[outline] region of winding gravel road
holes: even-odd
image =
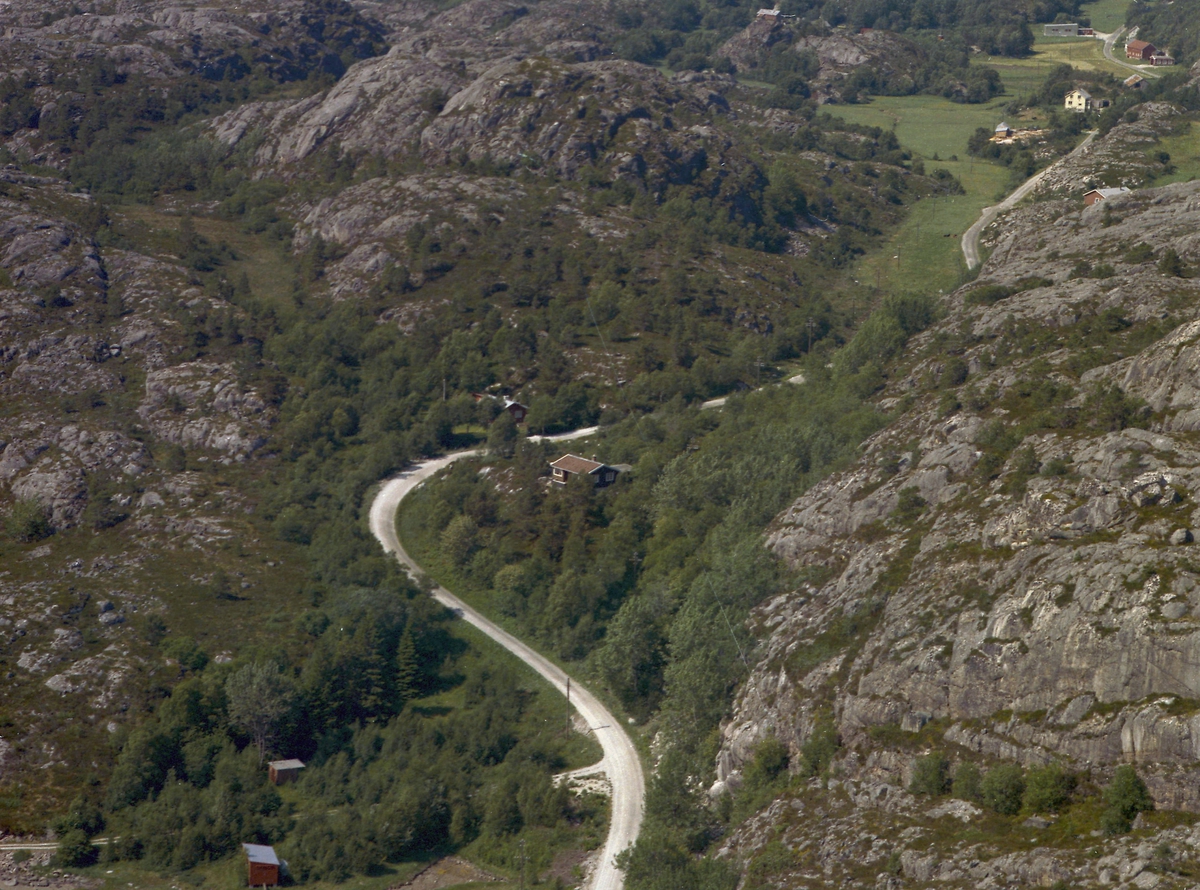
[[[1107,35],[1097,34],[1096,37],[1103,40],[1103,52],[1107,60],[1117,65],[1138,73],[1145,77],[1158,79],[1161,75],[1149,67],[1134,65],[1115,57],[1113,50],[1115,44],[1126,28],[1122,27]],[[1129,34],[1131,39],[1136,38],[1137,28]]]
[[[1089,133],[1085,140],[1068,155],[1038,173],[1025,182],[999,203],[983,210],[980,217],[963,235],[961,246],[968,269],[972,269],[980,265],[979,247],[979,239],[982,232],[1001,212],[1011,209],[1031,192],[1038,182],[1059,164],[1083,152],[1091,143],[1097,134],[1093,131]]]
[[[638,753],[622,726],[598,699],[557,666],[439,585],[432,592],[433,597],[525,662],[565,695],[569,681],[571,703],[593,731],[603,750],[603,758],[597,766],[587,768],[589,773],[606,773],[611,786],[611,818],[608,838],[590,885],[591,890],[623,890],[625,875],[616,867],[615,857],[637,840],[643,815],[645,782]],[[479,451],[463,451],[416,464],[384,484],[370,507],[370,529],[386,552],[393,554],[414,576],[422,570],[400,544],[395,527],[397,509],[404,497],[437,472],[459,459],[478,455]],[[597,431],[594,427],[558,436],[530,438],[545,441],[563,441],[586,436]]]

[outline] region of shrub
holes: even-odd
[[[773,736],[769,736],[759,743],[755,751],[755,756],[745,770],[746,785],[750,788],[758,788],[768,785],[787,769],[789,761],[789,752],[785,744]]]
[[[989,770],[983,778],[980,785],[980,798],[987,807],[1002,815],[1015,815],[1020,811],[1025,789],[1024,772],[1020,766],[1013,764],[1001,764]]]
[[[1012,295],[1013,291],[1008,287],[1001,285],[985,285],[969,290],[964,297],[964,303],[969,306],[980,305],[992,305]]]
[[[940,384],[944,387],[956,387],[966,382],[969,374],[969,368],[965,360],[957,356],[948,359],[943,367]]]
[[[441,535],[441,546],[447,557],[456,565],[463,566],[478,547],[478,529],[474,521],[466,515],[460,515],[453,518]]]
[[[1027,812],[1034,813],[1056,812],[1066,805],[1076,784],[1075,776],[1067,772],[1059,764],[1050,764],[1045,766],[1032,768],[1028,773],[1023,801],[1023,807]]]
[[[1085,415],[1090,418],[1092,427],[1104,431],[1117,431],[1144,423],[1149,411],[1144,401],[1136,397],[1128,395],[1115,384],[1110,383],[1106,385],[1098,382],[1085,399],[1084,406]]]
[[[916,520],[926,510],[927,502],[920,495],[916,487],[906,487],[900,491],[896,506],[889,517],[901,524],[906,524]]]
[[[964,800],[973,801],[979,800],[981,796],[981,772],[975,764],[967,762],[959,764],[954,773],[951,791],[953,797]]]
[[[1104,800],[1107,806],[1102,818],[1102,826],[1107,834],[1118,834],[1128,832],[1132,826],[1132,822],[1138,813],[1154,810],[1154,803],[1143,780],[1138,776],[1134,767],[1130,765],[1124,765],[1117,768],[1112,781],[1104,792]]]
[[[913,766],[913,771],[909,789],[912,793],[936,796],[941,795],[951,788],[950,775],[950,764],[946,755],[940,752],[935,752],[915,759]]]
[[[835,726],[829,721],[818,723],[809,739],[801,747],[801,757],[800,774],[805,777],[812,777],[818,775],[828,767],[840,744]]]
[[[194,671],[202,670],[208,663],[208,656],[191,637],[174,637],[163,642],[162,651],[165,656],[175,660],[183,670]]]
[[[1122,260],[1127,264],[1136,265],[1152,261],[1154,258],[1154,249],[1143,241],[1128,250]]]
[[[1163,274],[1172,277],[1187,277],[1187,271],[1185,266],[1177,252],[1172,248],[1167,248],[1163,253],[1158,265],[1159,271]]]
[[[23,499],[17,501],[10,509],[4,521],[4,528],[9,537],[18,541],[25,542],[38,540],[51,534],[52,530],[47,510],[35,499]]]
[[[99,851],[90,841],[85,832],[77,829],[67,832],[60,840],[56,849],[55,860],[56,865],[70,867],[85,867],[93,864],[97,861]]]

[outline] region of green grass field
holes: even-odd
[[[831,113],[852,122],[893,130],[903,146],[924,159],[927,171],[943,167],[960,180],[967,194],[922,200],[913,207],[909,215],[880,249],[862,258],[854,268],[852,275],[862,287],[907,291],[949,291],[958,284],[964,271],[960,243],[962,234],[978,217],[980,211],[1006,192],[1011,177],[1007,167],[967,157],[966,140],[977,127],[991,128],[1007,117],[1003,109],[1010,99],[1002,97],[980,105],[961,105],[937,96],[878,97],[867,104],[829,108]]]
[[[1129,76],[1130,71],[1107,60],[1103,54],[1103,41],[1092,38],[1069,38],[1036,36],[1033,51],[1029,57],[1018,59],[987,56],[978,57],[979,63],[995,68],[1001,75],[1010,98],[1017,98],[1030,92],[1039,87],[1053,68],[1061,64],[1068,64],[1079,70],[1109,73],[1122,79]]]
[[[1175,172],[1155,179],[1152,185],[1159,186],[1177,182],[1186,182],[1200,177],[1200,129],[1195,122],[1191,122],[1187,133],[1163,138],[1154,149],[1167,151],[1171,156],[1171,164],[1176,168]]]
[[[999,71],[1007,93],[980,105],[962,105],[934,96],[876,97],[866,104],[828,107],[829,112],[848,121],[893,130],[902,145],[925,160],[926,170],[945,168],[962,182],[966,195],[920,201],[882,247],[859,260],[852,274],[861,287],[891,290],[949,291],[961,282],[964,271],[960,246],[961,236],[985,207],[994,203],[1013,187],[1009,171],[999,165],[967,158],[966,140],[977,127],[991,129],[1004,119],[1014,126],[1041,126],[1047,122],[1046,115],[1030,108],[1014,115],[1006,110],[1010,103],[1037,90],[1054,67],[1065,62],[1083,70],[1109,72],[1124,78],[1129,72],[1105,60],[1099,39],[1036,37],[1033,54],[1023,59],[980,56],[976,62]],[[1185,180],[1200,173],[1187,137],[1178,137],[1178,144],[1166,147],[1180,171],[1162,182]],[[1101,16],[1106,28],[1113,17],[1123,22],[1125,0],[1102,0],[1092,6],[1091,16]]]
[[[1082,14],[1090,19],[1092,26],[1099,32],[1110,33],[1120,27],[1125,23],[1127,12],[1130,5],[1129,0],[1097,0],[1097,2],[1082,4],[1081,9]]]

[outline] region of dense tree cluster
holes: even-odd
[[[561,766],[563,739],[548,728],[536,697],[507,666],[468,653],[464,644],[449,634],[444,612],[414,589],[394,579],[376,589],[348,593],[320,609],[304,612],[297,621],[312,641],[302,656],[280,650],[256,653],[235,664],[201,666],[175,687],[149,722],[133,731],[124,744],[101,810],[80,801],[58,826],[65,843],[59,858],[83,865],[87,855],[72,831],[90,837],[106,826],[121,838],[106,855],[145,862],[155,868],[188,869],[235,852],[243,841],[280,844],[296,878],[337,880],[378,870],[384,864],[478,841],[484,858],[507,866],[517,834],[527,828],[551,833],[600,815],[551,782],[551,771]],[[265,757],[279,754],[309,761],[299,786],[304,806],[286,805],[266,778]],[[424,709],[409,705],[417,697],[455,689],[460,707]],[[550,846],[536,843],[529,848],[534,866],[547,866]]]

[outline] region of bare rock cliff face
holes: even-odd
[[[1060,759],[1101,773],[1122,761],[1138,763],[1160,807],[1200,810],[1200,715],[1192,704],[1200,687],[1200,570],[1194,542],[1200,535],[1200,445],[1195,401],[1200,378],[1200,283],[1162,273],[1136,244],[1152,240],[1158,255],[1171,248],[1188,262],[1200,260],[1200,184],[1185,184],[1133,193],[1112,203],[1114,218],[1065,200],[1033,205],[1000,222],[1000,244],[977,281],[947,298],[948,318],[914,344],[912,365],[888,386],[884,407],[910,399],[912,407],[867,443],[859,463],[814,487],[778,518],[769,547],[794,567],[826,567],[830,578],[761,606],[755,621],[765,638],[761,662],[739,695],[717,764],[720,781],[732,783],[757,742],[772,732],[798,753],[821,714],[830,714],[847,748],[873,734],[930,732],[952,749],[1031,764]],[[846,762],[851,777],[903,784],[903,768],[879,754],[870,762]],[[1096,279],[1058,256],[1089,257],[1116,267]],[[1031,423],[1034,404],[1050,413]]]

